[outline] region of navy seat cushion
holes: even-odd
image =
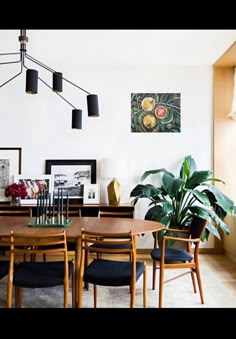
[[[14,286],[32,288],[52,287],[64,284],[64,261],[57,261],[55,262],[23,262],[15,266],[14,273],[13,284]],[[69,265],[69,277],[71,276],[73,268],[73,264],[70,260]]]
[[[8,274],[9,266],[9,261],[0,261],[0,279],[1,279]]]
[[[166,248],[165,251],[165,263],[183,262],[192,260],[193,258],[193,256],[191,254],[186,251],[174,248]],[[151,251],[151,255],[152,259],[157,260],[155,261],[160,261],[161,257],[161,248],[156,248],[158,249],[154,249]]]
[[[131,281],[132,271],[132,262],[124,261],[116,261],[101,259],[95,259],[89,266],[85,268],[84,275],[84,281],[90,283],[97,285],[108,286],[123,286],[130,285]],[[144,262],[136,262],[136,282],[144,271]]]

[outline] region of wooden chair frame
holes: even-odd
[[[48,234],[34,234],[14,233],[11,230],[10,241],[10,261],[8,279],[8,291],[7,304],[10,309],[12,306],[12,295],[14,275],[14,264],[19,256],[24,257],[25,254],[30,254],[36,258],[36,255],[53,254],[62,254],[64,263],[64,307],[67,308],[68,306],[69,279],[68,258],[66,238],[65,229],[63,232],[54,233]],[[15,307],[21,307],[22,303],[22,287],[15,287]],[[76,306],[75,305],[75,269],[73,264],[72,281],[72,307]]]
[[[82,308],[82,302],[83,280],[84,270],[87,264],[87,260],[90,251],[97,254],[97,258],[93,259],[98,261],[101,254],[108,254],[112,255],[119,254],[129,254],[131,258],[132,264],[132,277],[130,285],[130,306],[131,308],[135,307],[136,281],[136,239],[132,232],[126,233],[119,233],[115,234],[94,232],[90,232],[83,229],[81,231],[81,253],[80,258],[79,281],[79,301],[78,306]],[[146,295],[147,285],[146,268],[146,264],[144,261],[143,284],[143,306],[146,307]],[[107,247],[117,245],[130,245],[129,248],[114,248],[98,247],[105,244]],[[97,289],[95,284],[94,287],[94,307],[97,307]],[[93,244],[92,249],[89,245]]]
[[[204,304],[203,290],[202,285],[200,272],[199,265],[199,260],[198,256],[200,243],[203,232],[207,223],[207,220],[205,220],[200,236],[197,238],[191,238],[190,232],[186,230],[180,230],[169,228],[163,228],[167,232],[173,232],[179,234],[187,234],[188,238],[169,236],[166,235],[162,237],[161,252],[161,259],[158,266],[157,261],[153,260],[153,284],[152,289],[155,290],[156,276],[156,269],[160,269],[159,284],[159,308],[161,308],[163,303],[163,294],[164,284],[168,282],[191,273],[191,276],[194,293],[197,293],[196,284],[194,274],[196,274],[199,290],[201,303]],[[173,240],[179,242],[185,243],[187,246],[187,252],[193,254],[193,259],[187,262],[171,263],[166,263],[165,257],[166,241],[169,240]],[[180,268],[185,268],[189,270],[181,274],[175,276],[167,280],[164,280],[164,269],[177,269]],[[155,237],[154,244],[154,248],[157,248],[157,240]],[[195,246],[193,250],[191,247],[193,242]]]

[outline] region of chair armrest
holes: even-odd
[[[161,229],[161,231],[165,230],[165,231],[169,232],[167,231],[171,232],[180,233],[189,234],[189,231],[188,230],[184,230],[169,228],[165,228]]]
[[[172,240],[185,242],[189,243],[187,242],[199,242],[200,240],[200,238],[180,238],[168,236],[164,236],[163,239],[164,241],[168,240]]]

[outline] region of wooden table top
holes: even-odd
[[[89,231],[97,231],[107,233],[123,233],[131,231],[135,234],[139,234],[153,232],[157,231],[163,228],[165,226],[163,224],[158,222],[146,220],[126,218],[108,218],[86,217],[71,217],[72,222],[70,226],[64,227],[60,227],[52,226],[54,227],[42,226],[28,226],[28,222],[35,220],[29,217],[21,216],[0,216],[0,236],[10,235],[11,230],[18,233],[35,234],[44,234],[56,232],[59,232],[65,229],[66,231],[67,238],[71,238],[75,239],[81,236],[81,229],[83,228]]]

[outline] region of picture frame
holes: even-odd
[[[83,202],[83,193],[85,184],[96,184],[96,159],[80,159],[76,160],[60,159],[54,160],[46,160],[46,174],[53,174],[53,192],[57,192],[58,188],[64,188],[68,190],[70,202],[82,204]]]
[[[98,184],[90,184],[88,185],[84,185],[84,191],[83,200],[83,204],[99,204],[100,202],[100,188]]]
[[[45,187],[43,188],[51,194],[51,200],[52,202],[53,182],[53,176],[51,175],[44,175],[32,176],[22,175],[18,175],[14,177],[14,182],[25,185],[27,188],[27,197],[25,198],[21,198],[21,205],[36,205],[37,203],[37,199],[40,188]]]
[[[21,173],[22,152],[22,148],[18,147],[12,148],[14,147],[8,147],[4,148],[0,148],[0,202],[10,201],[10,197],[5,197],[5,188],[10,185],[14,182],[14,176]]]

